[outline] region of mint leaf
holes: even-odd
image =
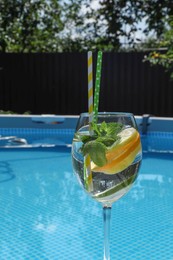
[[[99,142],[98,143],[95,139],[95,141],[90,141],[83,146],[82,151],[84,155],[89,154],[91,158],[92,161],[97,165],[101,167],[101,166],[105,165],[107,161],[106,156],[106,147],[103,143]]]
[[[107,126],[107,130],[106,131],[108,136],[111,136],[112,138],[116,138],[118,133],[122,130],[123,125],[119,123],[108,123]]]
[[[105,136],[107,133],[107,125],[105,121],[104,121],[97,127],[99,127],[99,131],[101,136]]]
[[[91,123],[91,125],[93,132],[98,136],[96,137],[103,136],[101,137],[106,136],[106,137],[108,136],[114,138],[115,140],[117,139],[117,135],[122,129],[123,125],[119,123],[114,122],[106,123],[104,120],[101,124]]]
[[[91,124],[92,131],[98,136],[100,135],[100,132],[97,124],[93,122]]]
[[[81,135],[80,138],[83,143],[89,142],[90,141],[96,139],[96,137],[95,136],[85,135]]]
[[[95,140],[98,142],[102,143],[107,147],[111,146],[115,141],[115,139],[110,137],[102,136],[104,137],[99,137]]]
[[[107,147],[111,146],[119,139],[118,134],[122,129],[122,124],[113,122],[107,123],[105,121],[100,124],[97,124],[93,122],[91,123],[92,131],[92,135],[80,135],[80,139],[83,143],[82,147],[80,148],[80,152],[84,155],[89,154],[91,158],[92,161],[97,165],[101,167],[107,163],[106,154]]]

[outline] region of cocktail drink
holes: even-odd
[[[137,176],[141,160],[141,148],[140,137],[135,125],[133,117],[131,114],[110,113],[99,113],[98,118],[99,122],[93,125],[93,129],[89,131],[89,125],[84,125],[80,126],[81,122],[79,122],[78,129],[74,136],[72,150],[73,166],[76,174],[83,188],[96,200],[100,202],[105,206],[109,206],[115,201],[127,193]],[[85,168],[85,155],[90,157],[90,166],[88,177],[84,170]],[[80,116],[87,122],[87,113]],[[127,120],[127,124],[123,122]],[[129,121],[131,117],[133,120]]]
[[[137,177],[142,157],[142,154],[140,138],[135,121],[134,116],[129,113],[115,113],[98,113],[97,117],[97,121],[93,121],[89,124],[89,116],[87,113],[81,114],[78,123],[72,146],[72,159],[74,171],[81,185],[88,194],[103,205],[104,218],[105,228],[104,259],[110,259],[109,250],[109,222],[112,203],[119,199],[128,192]]]
[[[140,139],[135,120],[133,114],[127,113],[104,113],[98,113],[100,85],[102,58],[102,52],[98,51],[97,62],[96,77],[94,99],[94,106],[93,103],[92,65],[92,54],[89,50],[88,55],[88,109],[89,113],[81,113],[77,126],[72,145],[72,159],[74,171],[80,184],[91,197],[102,204],[103,208],[104,230],[104,260],[109,260],[110,258],[109,242],[110,228],[110,220],[112,203],[118,200],[129,191],[137,176],[142,157],[142,153]]]

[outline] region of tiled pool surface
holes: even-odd
[[[32,143],[38,140],[48,140],[52,138],[62,142],[60,146],[15,149],[0,148],[0,260],[57,260],[61,259],[82,260],[103,260],[103,226],[101,205],[87,196],[79,186],[72,172],[70,148],[63,146],[63,142],[70,143],[74,130],[63,131],[41,130],[31,132],[32,129],[19,130],[13,129],[3,129],[0,134],[4,135],[3,131],[12,131],[8,134],[27,139],[28,143]],[[173,260],[172,242],[173,238],[173,188],[173,133],[153,132],[142,136],[143,148],[143,161],[137,181],[129,193],[123,198],[113,205],[111,224],[111,259],[126,260]]]

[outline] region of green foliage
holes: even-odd
[[[100,0],[34,0],[0,0],[0,52],[53,52],[94,50],[101,49],[105,51],[116,51],[121,49],[121,42],[124,38],[128,46],[134,46],[134,35],[139,30],[143,31],[147,35],[152,29],[158,39],[161,38],[165,28],[165,20],[163,19],[173,15],[172,1],[168,0],[127,0],[108,0],[106,1]],[[146,21],[146,28],[139,28],[138,24],[144,17]]]
[[[169,27],[165,30],[163,34],[162,39],[159,44],[159,47],[165,49],[165,51],[155,51],[151,52],[148,56],[145,57],[145,61],[149,61],[152,65],[160,65],[164,67],[166,71],[167,71],[170,73],[170,77],[173,81],[173,16],[172,16],[168,19],[168,23]]]
[[[20,0],[16,1],[10,0],[1,0],[0,3],[0,51],[5,52],[39,52],[54,51],[58,50],[58,45],[59,39],[55,37],[63,28],[63,24],[60,18],[61,8],[57,1],[53,0],[45,1],[47,0],[34,0],[36,1]]]
[[[172,1],[168,0],[147,0],[143,1],[140,1],[142,5],[143,2],[142,11],[143,15],[146,19],[146,27],[143,31],[147,34],[149,34],[152,29],[155,33],[157,38],[158,38],[162,37],[163,31],[164,33],[166,23],[166,19],[167,19],[173,15],[173,5]]]
[[[103,166],[107,161],[106,157],[106,153],[107,147],[109,147],[119,140],[118,134],[122,129],[122,124],[118,123],[109,123],[103,122],[100,124],[92,123],[92,129],[93,135],[87,136],[89,135],[80,136],[81,140],[83,144],[81,151],[85,157],[86,154],[89,154],[92,160],[95,164],[99,166]]]

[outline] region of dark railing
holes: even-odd
[[[87,53],[58,53],[36,54],[4,54],[0,53],[0,110],[10,110],[19,113],[23,113],[30,110],[33,114],[78,114],[87,110]],[[103,53],[103,59],[100,100],[99,111],[128,111],[137,115],[146,114],[151,114],[157,116],[173,116],[173,82],[171,82],[167,73],[165,73],[163,68],[159,66],[153,67],[147,62],[143,62],[145,53],[134,52],[132,53]],[[94,67],[95,69],[96,57],[94,54]]]

